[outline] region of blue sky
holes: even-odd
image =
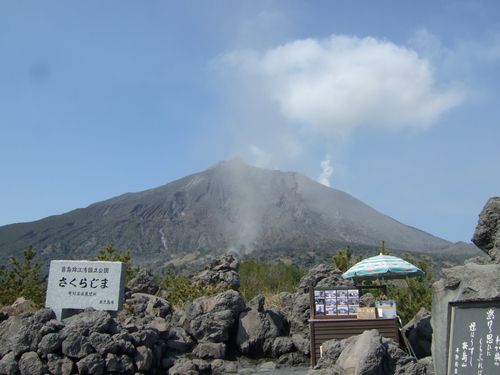
[[[0,1],[0,225],[35,220],[88,205],[127,192],[146,190],[207,168],[220,161],[240,156],[253,165],[299,172],[352,195],[397,220],[451,241],[469,241],[477,223],[477,217],[488,197],[500,194],[500,2],[496,1],[225,1],[48,1]]]

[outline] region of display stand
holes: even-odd
[[[325,342],[332,339],[343,339],[360,334],[367,330],[377,329],[382,337],[394,339],[399,345],[404,346],[403,338],[401,337],[400,326],[398,318],[386,318],[364,319],[358,318],[357,313],[359,306],[359,298],[360,296],[358,287],[332,287],[321,289],[311,289],[310,294],[311,314],[312,318],[309,320],[311,345],[311,365],[315,366],[321,355],[321,345]]]

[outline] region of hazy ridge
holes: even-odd
[[[14,224],[0,227],[0,263],[5,263],[8,257],[19,253],[26,246],[33,245],[45,260],[61,258],[92,258],[101,247],[111,242],[119,249],[129,250],[137,262],[159,266],[167,264],[178,265],[232,251],[264,258],[286,257],[296,261],[308,254],[313,258],[317,255],[328,254],[348,244],[357,249],[368,252],[379,246],[381,240],[385,241],[387,247],[397,252],[407,251],[432,254],[464,256],[479,255],[470,244],[454,244],[399,222],[377,211],[348,194],[322,185],[298,173],[269,170],[253,167],[237,159],[220,163],[202,172],[185,177],[160,187],[136,193],[128,193],[63,214],[28,223]]]

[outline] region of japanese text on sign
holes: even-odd
[[[500,301],[484,301],[476,303],[458,303],[452,307],[449,342],[448,369],[448,375],[466,375],[470,374],[479,375],[486,375],[496,373],[500,373],[500,322],[496,321],[500,318]]]
[[[123,303],[124,275],[124,265],[120,262],[112,262],[70,261],[57,260],[51,262],[47,292],[46,306],[55,309],[82,309],[90,307],[100,310],[109,310],[116,311],[120,309]]]

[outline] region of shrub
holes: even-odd
[[[424,276],[415,277],[406,279],[406,282],[394,281],[388,284],[387,296],[396,301],[397,310],[400,317],[404,323],[408,323],[423,306],[430,311],[432,308],[432,274],[429,265],[429,257],[423,256],[417,259],[407,254],[403,259],[415,265],[425,272]]]
[[[343,249],[338,250],[337,252],[333,257],[333,261],[337,268],[344,273],[351,267],[358,262],[362,260],[362,256],[357,256],[353,257],[351,248],[352,247],[348,246]]]
[[[32,301],[39,307],[43,306],[45,299],[46,284],[40,275],[41,263],[34,261],[36,254],[32,247],[30,246],[23,251],[23,256],[20,260],[14,257],[10,258],[10,267],[6,267],[0,268],[0,305],[11,305],[18,297],[24,297]]]
[[[131,256],[129,252],[125,252],[117,251],[114,247],[112,243],[111,243],[106,246],[100,249],[95,259],[99,261],[107,261],[122,262],[125,264],[126,272],[126,281],[130,280],[137,274],[140,269],[140,266],[134,266],[131,260]]]
[[[282,262],[265,263],[261,263],[254,260],[249,260],[240,263],[240,290],[244,298],[248,301],[260,293],[270,295],[285,291],[292,292],[296,289],[304,273],[300,268],[292,264],[286,264]]]
[[[225,290],[225,289],[205,284],[193,283],[187,276],[179,275],[169,272],[160,280],[159,287],[167,294],[166,299],[176,307],[182,307],[185,303],[190,302],[200,297],[214,295]]]

